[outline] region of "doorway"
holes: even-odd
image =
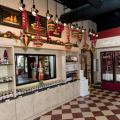
[[[84,75],[88,80],[90,86],[94,84],[94,78],[93,75],[94,77],[93,72],[94,74],[93,69],[93,53],[89,50],[83,50],[82,48],[81,53],[81,69],[84,70]]]

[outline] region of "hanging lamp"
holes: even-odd
[[[56,13],[54,21],[56,24],[59,22],[57,11],[57,0],[56,3]]]
[[[33,0],[33,5],[31,9],[31,12],[33,16],[36,16],[39,11],[36,9],[35,5],[35,1]]]
[[[67,26],[67,23],[63,23],[64,27]],[[63,9],[64,13],[65,15],[65,4]]]
[[[47,8],[46,17],[48,21],[51,17],[51,16],[48,9],[48,0],[47,1]]]
[[[25,3],[24,5],[23,0],[20,0],[19,6],[19,10],[22,11],[23,11],[24,7],[25,9]]]

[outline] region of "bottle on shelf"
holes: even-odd
[[[6,49],[4,51],[3,58],[4,58],[2,63],[5,64],[9,64],[8,57],[8,53]]]
[[[37,80],[37,73],[35,72],[37,72],[35,67],[34,69],[33,67],[32,72],[32,78],[33,80]]]

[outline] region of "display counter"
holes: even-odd
[[[31,41],[28,47],[24,47],[19,40],[16,41],[12,39],[4,38],[0,38],[2,41],[0,47],[0,56],[1,60],[0,67],[0,115],[2,119],[3,120],[32,120],[37,117],[63,104],[79,96],[80,94],[79,72],[79,55],[78,53],[79,49],[75,47],[74,47],[70,50],[66,49],[65,46],[55,45],[49,44],[45,44],[41,47],[37,48],[35,46],[34,47],[32,42]],[[24,84],[18,84],[20,81],[20,77],[25,80],[30,78],[31,82],[28,82]],[[42,78],[40,72],[44,72],[44,76],[45,74],[49,75],[49,79],[46,75],[43,80],[43,75]],[[32,73],[38,73],[37,78],[36,80],[35,74]],[[37,72],[35,72],[34,68],[36,68]],[[51,67],[54,71],[52,73]],[[19,78],[19,81],[16,80]],[[26,74],[27,76],[28,78],[26,78]],[[31,67],[32,65],[32,68],[28,68]]]
[[[42,115],[51,110],[73,99],[79,96],[80,94],[80,85],[79,80],[72,80],[74,81],[67,82],[59,81],[61,82],[54,84],[56,83],[50,85],[46,85],[42,87],[39,89],[32,88],[29,92],[30,93],[22,93],[21,91],[21,95],[19,92],[19,94],[15,99],[11,100],[7,100],[3,103],[0,104],[0,115],[2,119],[3,120],[32,120],[37,117]]]

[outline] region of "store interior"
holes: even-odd
[[[120,120],[120,54],[120,0],[75,0],[77,1],[69,0],[0,0],[0,116],[0,120]]]

